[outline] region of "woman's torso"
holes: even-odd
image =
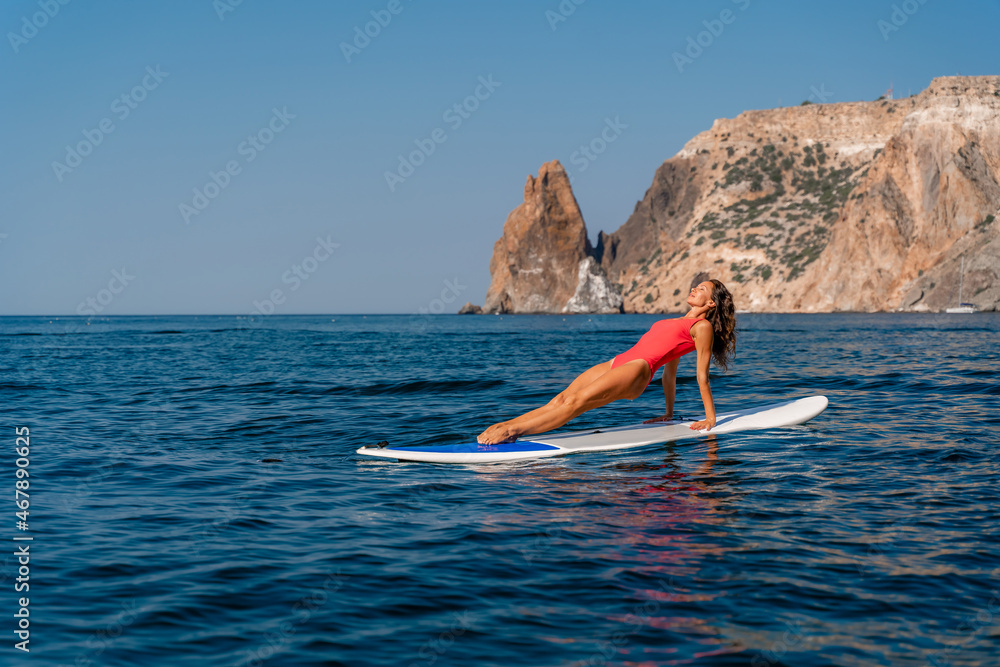
[[[694,323],[705,318],[690,318],[682,317],[656,321],[650,328],[627,353],[632,358],[643,358],[650,362],[653,374],[659,368],[669,362],[695,349],[695,345],[690,330]]]

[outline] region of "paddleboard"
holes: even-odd
[[[446,445],[418,446],[390,446],[386,443],[364,446],[355,452],[361,455],[408,461],[443,463],[487,463],[557,456],[584,451],[601,451],[631,448],[673,441],[748,430],[774,428],[804,423],[822,413],[829,403],[826,396],[811,396],[716,415],[716,426],[709,430],[692,430],[689,425],[701,420],[659,422],[529,436],[512,442],[488,445],[476,442]]]

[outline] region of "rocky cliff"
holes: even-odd
[[[544,164],[538,179],[529,178],[524,204],[512,213],[494,250],[486,312],[565,311],[578,291],[597,296],[575,300],[574,308],[611,308],[615,290],[623,296],[623,312],[668,312],[681,310],[693,277],[705,272],[726,282],[742,310],[799,312],[905,310],[939,310],[957,303],[960,259],[965,257],[964,299],[990,311],[1000,304],[1000,76],[936,78],[922,93],[905,99],[823,104],[745,112],[732,119],[720,119],[657,169],[652,184],[625,223],[613,234],[600,233],[597,248],[590,247],[577,205],[559,163]],[[601,269],[581,268],[590,257]],[[588,280],[598,287],[580,288]]]
[[[1000,302],[1000,232],[997,221],[1000,195],[1000,77],[950,77],[937,79],[907,107],[906,100],[898,102],[906,111],[902,122],[867,168],[854,193],[843,206],[832,230],[830,243],[793,292],[792,307],[805,311],[828,310],[940,310],[957,304],[960,260],[965,257],[964,301],[975,303],[983,310],[996,310]]]
[[[490,313],[621,312],[622,297],[608,280],[597,261],[587,235],[585,224],[564,169],[557,160],[541,165],[537,178],[529,175],[524,190],[524,202],[510,213],[505,223],[502,237],[496,242],[490,264],[491,282],[482,312]]]

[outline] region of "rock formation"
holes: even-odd
[[[582,216],[560,163],[547,162],[525,187],[525,202],[510,214],[490,264],[492,279],[483,312],[682,312],[692,277],[706,273],[727,283],[740,310],[783,312],[938,310],[957,304],[961,258],[965,267],[963,300],[990,311],[1000,307],[1000,103],[1000,76],[936,78],[924,92],[903,99],[821,104],[745,112],[732,119],[719,119],[656,170],[653,183],[624,224],[612,234],[600,233],[596,249],[589,246]]]
[[[583,218],[564,169],[557,160],[541,165],[537,178],[529,175],[524,190],[524,202],[512,211],[506,220],[501,238],[496,242],[490,264],[491,281],[482,312],[493,313],[621,312],[622,297],[606,278],[588,238]]]
[[[720,119],[657,169],[652,185],[622,228],[601,238],[603,268],[623,293],[625,312],[683,311],[685,294],[692,275],[704,270],[728,284],[740,309],[758,311],[816,312],[838,310],[939,310],[957,301],[960,256],[965,255],[965,300],[991,311],[1000,305],[1000,145],[1000,76],[938,78],[921,94],[898,100],[809,105],[743,113],[733,119]]]
[[[995,310],[1000,300],[1000,234],[995,221],[1000,201],[1000,77],[949,77],[934,80],[928,90],[922,93],[858,184],[857,191],[846,203],[833,227],[830,244],[804,278],[791,306],[803,310],[940,310],[956,304],[960,258],[965,255],[965,301],[977,303],[982,309]]]

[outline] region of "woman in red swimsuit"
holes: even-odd
[[[697,350],[697,377],[707,419],[693,423],[690,428],[697,430],[708,430],[715,426],[716,418],[709,380],[709,363],[714,358],[718,367],[726,369],[736,345],[735,308],[730,294],[722,282],[712,279],[703,282],[692,288],[687,299],[690,310],[684,317],[657,321],[630,350],[585,371],[546,405],[509,420],[492,425],[477,437],[480,444],[493,444],[513,441],[523,435],[546,432],[562,425],[584,412],[622,398],[633,400],[642,394],[658,368],[664,367],[663,382],[667,413],[646,422],[672,420],[677,366],[681,355]]]

